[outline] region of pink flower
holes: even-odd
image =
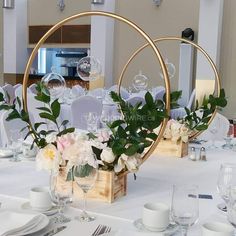
[[[71,133],[58,137],[57,142],[57,147],[60,152],[63,152],[65,148],[66,148],[74,144],[75,142],[75,138],[74,134],[70,134]]]
[[[105,130],[101,130],[97,135],[98,140],[101,142],[105,142],[109,140],[110,136],[110,135],[108,131],[104,129]]]

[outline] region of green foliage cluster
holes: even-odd
[[[202,131],[207,129],[208,127],[208,123],[216,109],[220,109],[226,106],[227,104],[227,100],[226,98],[224,89],[222,89],[221,88],[219,97],[217,97],[213,95],[209,95],[209,97],[204,96],[203,100],[202,105],[199,106],[198,101],[197,101],[195,109],[192,111],[186,107],[185,110],[187,114],[182,120],[182,122],[186,124],[189,129],[195,131]]]
[[[38,83],[36,88],[37,92],[35,99],[43,103],[42,107],[36,107],[40,111],[39,116],[46,121],[44,122],[37,122],[32,125],[30,121],[29,115],[30,114],[23,109],[21,100],[17,97],[13,104],[9,104],[4,98],[4,94],[0,93],[0,110],[10,110],[9,114],[7,118],[8,121],[16,119],[19,119],[25,122],[26,124],[25,128],[22,129],[22,131],[26,129],[28,130],[27,135],[26,133],[25,140],[29,135],[33,135],[34,139],[32,145],[36,144],[39,148],[43,148],[47,145],[46,136],[52,133],[56,133],[57,136],[60,136],[64,134],[74,132],[74,128],[67,128],[68,121],[66,120],[62,121],[59,125],[58,119],[61,110],[61,106],[57,99],[51,102],[51,97],[49,92],[45,86],[41,83]],[[39,128],[44,125],[49,125],[51,123],[55,129],[47,130]]]

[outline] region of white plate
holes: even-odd
[[[151,232],[149,233],[159,232],[161,232],[160,231],[156,231],[152,230],[152,231],[149,230],[143,225],[142,220],[141,218],[138,219],[133,222],[133,224],[138,231],[145,232]],[[179,227],[175,224],[172,224],[170,223],[167,228],[163,231],[161,231],[163,233],[165,233],[165,235],[171,235],[178,230]]]
[[[0,151],[0,158],[7,158],[13,156],[13,154],[12,150],[1,148]]]
[[[58,208],[56,206],[52,206],[52,208],[46,211],[42,211],[44,212],[41,211],[39,212],[47,216],[50,216],[56,214],[58,212]],[[24,210],[25,210],[32,212],[38,212],[40,211],[33,210],[30,204],[30,202],[25,202],[27,203],[24,203],[21,205],[21,209]]]
[[[48,217],[42,214],[42,218],[41,220],[36,226],[24,233],[21,232],[20,234],[14,234],[14,236],[23,236],[35,233],[42,230],[48,226],[50,221],[49,221]]]

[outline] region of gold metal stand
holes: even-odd
[[[120,21],[128,25],[139,33],[144,39],[147,43],[147,45],[150,45],[153,50],[157,60],[161,67],[162,72],[164,77],[166,93],[166,98],[165,107],[169,114],[170,106],[170,86],[169,79],[166,66],[162,57],[158,49],[152,39],[138,26],[134,23],[127,19],[123,17],[109,12],[97,11],[87,11],[89,12],[84,12],[74,15],[63,20],[58,23],[51,28],[38,42],[33,50],[26,66],[23,82],[23,106],[25,111],[27,112],[27,87],[29,76],[29,72],[35,57],[38,52],[38,50],[45,41],[50,36],[59,28],[65,24],[73,20],[84,17],[89,16],[103,16],[112,18]],[[149,157],[158,144],[161,139],[165,129],[168,119],[166,117],[162,123],[160,131],[157,139],[150,148],[144,155],[143,160],[144,161]],[[123,79],[123,76],[120,76],[119,81],[119,91],[120,89],[121,83]]]
[[[219,96],[221,87],[220,77],[215,64],[212,60],[210,56],[208,54],[202,47],[195,43],[191,41],[178,37],[173,37],[169,36],[171,37],[165,37],[154,39],[153,42],[158,43],[164,41],[177,41],[184,42],[190,44],[199,50],[206,58],[212,68],[215,75],[216,83],[216,92],[217,96]],[[144,49],[150,45],[150,44],[147,43],[135,51],[131,57],[130,57],[125,66],[124,66],[119,78],[119,86],[122,82],[122,80],[127,69],[127,68],[134,58]],[[195,138],[203,132],[201,131],[195,133],[190,137],[190,141],[191,140]],[[214,117],[216,113],[216,109],[208,123],[208,125],[210,124]]]

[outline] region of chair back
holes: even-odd
[[[12,103],[15,97],[14,89],[12,85],[11,84],[7,84],[2,87],[2,88],[4,91],[7,99],[9,103]]]
[[[87,129],[87,125],[86,116],[89,112],[93,112],[94,113],[99,117],[101,117],[102,109],[102,103],[97,98],[90,96],[86,95],[88,96],[83,96],[73,101],[71,105],[72,117],[72,126],[79,129],[83,129],[85,130]]]
[[[30,91],[34,94],[37,94],[36,86],[38,85],[34,83],[29,86]]]
[[[143,106],[145,103],[145,99],[142,97],[138,96],[134,96],[129,98],[126,100],[127,103],[133,106],[137,105],[136,104],[141,102]]]

